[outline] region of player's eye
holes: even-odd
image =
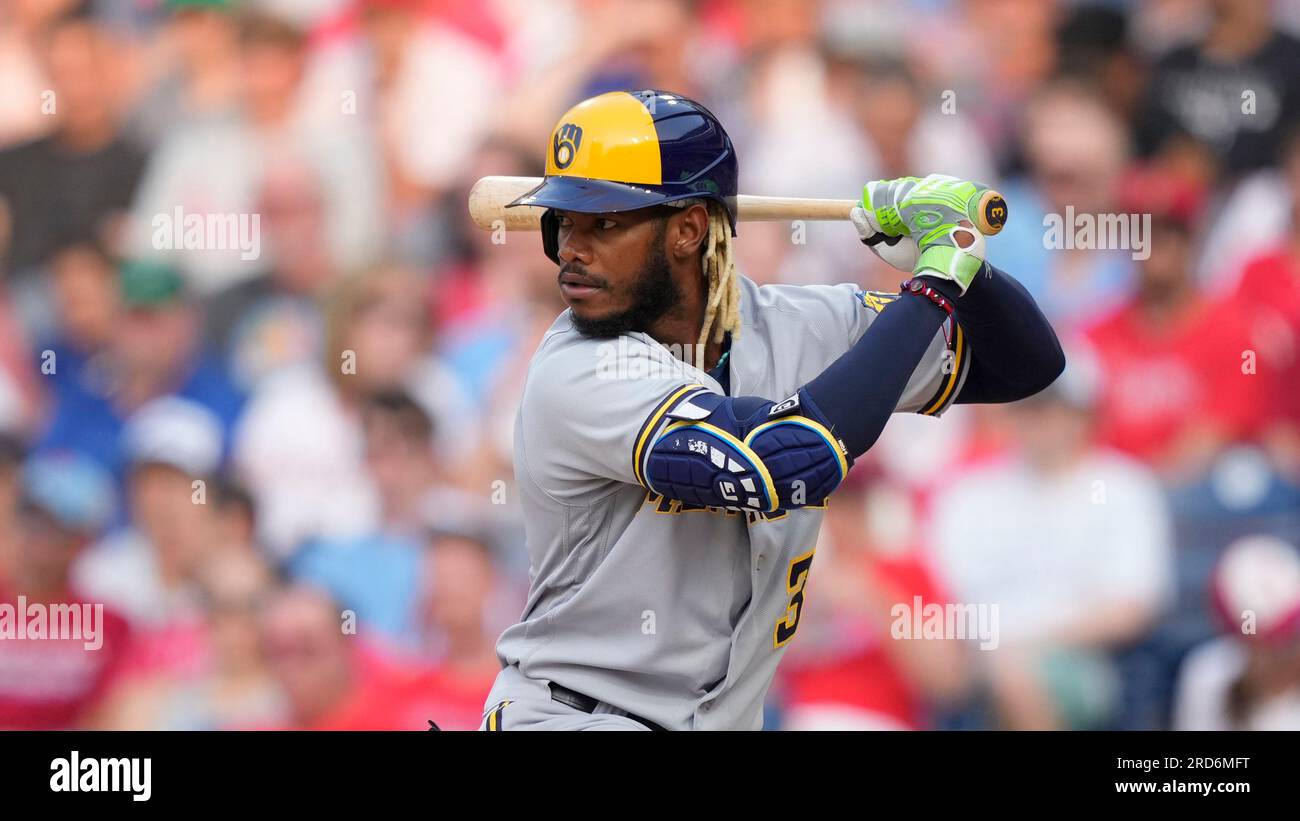
[[[617,226],[617,223],[611,219],[603,218],[598,221],[597,225],[600,230],[610,230]]]
[[[557,215],[557,222],[560,227],[567,227],[571,226],[572,220],[568,216],[562,215]]]

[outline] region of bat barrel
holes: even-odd
[[[539,177],[487,176],[478,180],[471,189],[468,199],[468,210],[475,224],[485,230],[496,230],[503,227],[507,230],[540,230],[540,219],[544,209],[530,205],[506,209],[506,205],[529,191],[542,181]]]

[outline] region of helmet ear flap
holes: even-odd
[[[558,254],[559,248],[558,235],[559,225],[558,218],[553,209],[546,209],[541,218],[541,230],[544,254],[558,265],[560,261]]]

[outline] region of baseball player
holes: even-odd
[[[897,293],[866,292],[854,286],[759,286],[735,272],[732,254],[736,230],[737,158],[724,128],[706,108],[677,94],[643,91],[600,94],[568,110],[552,133],[544,182],[510,205],[541,205],[544,251],[558,266],[558,285],[569,307],[547,331],[530,365],[515,428],[514,465],[525,521],[532,584],[521,620],[501,635],[497,648],[503,668],[486,702],[482,729],[760,729],[763,703],[784,648],[797,635],[822,514],[832,493],[896,410],[938,416],[954,402],[1006,402],[1029,396],[1051,383],[1065,366],[1062,351],[1049,324],[1022,286],[983,261],[984,244],[968,217],[988,189],[942,175],[868,183],[852,218],[864,243],[909,275]]]

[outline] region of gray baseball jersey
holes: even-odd
[[[568,711],[578,723],[545,726],[590,726],[600,720],[547,700],[550,681],[603,703],[599,710],[619,726],[636,725],[617,714],[629,712],[670,729],[760,729],[763,703],[784,648],[796,632],[824,506],[760,514],[690,506],[655,495],[641,483],[646,447],[671,421],[679,398],[702,385],[722,394],[720,383],[641,332],[604,340],[585,337],[574,328],[566,310],[545,335],[531,363],[516,423],[513,464],[524,514],[531,586],[522,619],[503,633],[496,648],[504,668],[488,698],[485,727],[511,729],[538,726]],[[741,278],[742,327],[729,353],[730,393],[781,401],[817,375],[858,340],[893,295],[865,292],[854,286],[760,286]],[[897,410],[939,415],[959,393],[969,365],[960,328],[949,320],[941,329],[905,389]]]

